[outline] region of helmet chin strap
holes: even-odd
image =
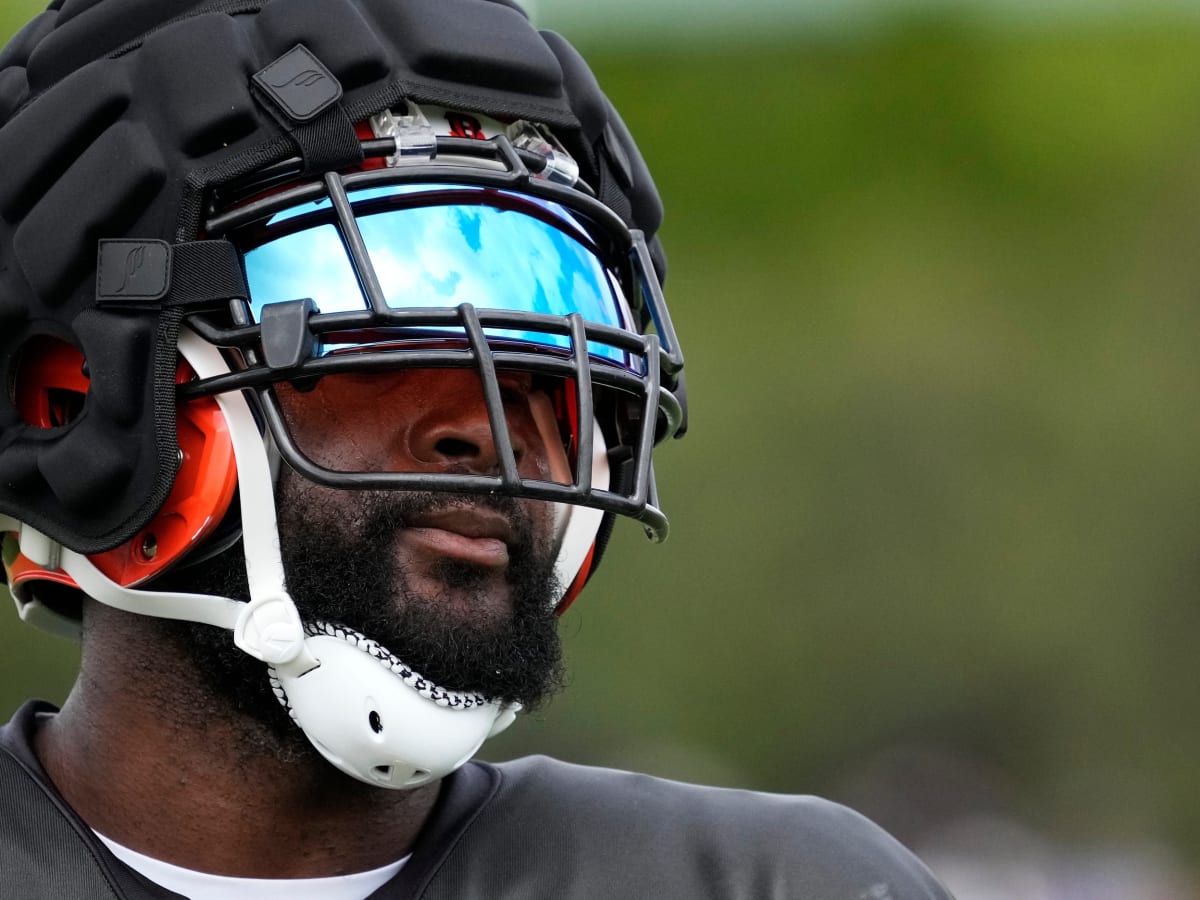
[[[333,765],[359,780],[387,788],[412,788],[439,779],[464,764],[487,738],[511,724],[519,707],[510,707],[480,697],[468,704],[441,703],[421,691],[431,686],[371,640],[351,632],[312,622],[307,631],[285,586],[274,500],[274,477],[265,443],[242,393],[233,391],[216,396],[229,426],[238,470],[246,566],[251,599],[233,628],[236,646],[269,666],[273,689],[315,748]],[[179,338],[179,351],[201,379],[229,371],[217,349],[185,328]]]

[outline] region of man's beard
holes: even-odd
[[[447,689],[481,694],[496,701],[537,709],[562,687],[564,672],[554,604],[560,592],[553,570],[554,552],[547,537],[539,537],[527,507],[511,498],[386,491],[334,492],[285,475],[279,498],[279,532],[288,589],[304,620],[346,625],[379,643],[419,674]],[[398,529],[411,519],[434,509],[481,504],[505,515],[513,529],[506,580],[510,601],[503,613],[486,596],[493,583],[487,571],[457,560],[441,559],[434,574],[454,598],[416,593],[392,551]],[[230,632],[188,622],[175,626],[193,665],[206,679],[219,703],[253,720],[251,742],[291,756],[308,749],[269,686],[265,665],[234,647]],[[248,595],[242,552],[238,547],[169,575],[169,588],[246,599]]]

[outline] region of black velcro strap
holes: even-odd
[[[177,244],[173,247],[173,274],[169,299],[165,305],[193,308],[219,305],[233,298],[248,299],[249,294],[239,255],[233,244],[226,240],[208,240]]]
[[[362,164],[364,156],[355,128],[341,105],[342,87],[337,79],[306,46],[301,43],[252,77],[252,94],[293,139],[304,162],[304,174],[318,174]]]
[[[354,127],[340,103],[332,107],[317,118],[293,130],[291,136],[297,145],[304,163],[304,174],[321,174],[361,165],[364,159],[363,149]]]
[[[218,306],[233,298],[248,298],[248,290],[238,253],[231,243],[225,240],[199,241],[172,245],[156,240],[100,240],[97,272],[97,307],[106,309],[160,310],[170,308],[189,309]]]

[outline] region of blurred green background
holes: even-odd
[[[667,203],[668,298],[688,356],[692,432],[658,454],[659,485],[674,531],[661,548],[623,524],[600,574],[562,623],[574,673],[568,694],[488,747],[490,757],[536,752],[715,783],[830,795],[869,812],[958,878],[960,896],[1049,897],[1060,872],[1125,855],[1175,881],[1161,896],[1188,897],[1187,878],[1200,867],[1200,708],[1196,695],[1200,570],[1200,253],[1200,18],[1184,6],[1105,3],[1103,17],[1066,3],[1051,17],[1027,4],[907,6],[866,2],[753,21],[770,27],[699,29],[699,7],[677,34],[659,18],[640,28],[634,3],[618,4],[620,21],[581,14],[582,6],[541,0],[539,19],[574,38],[639,140]],[[31,694],[61,700],[70,684],[74,650],[19,626],[7,604],[0,615],[0,715]],[[1005,863],[1033,860],[1047,892],[981,893],[953,868],[1004,833],[1017,836]],[[0,31],[7,35],[41,3],[5,0]]]

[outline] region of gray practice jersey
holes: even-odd
[[[686,785],[632,773],[570,765],[540,756],[499,765],[472,762],[446,779],[435,809],[401,873],[371,896],[383,900],[490,898],[571,900],[747,898],[797,898],[801,900],[950,900],[950,896],[910,852],[871,822],[848,809],[820,799]],[[0,897],[28,900],[160,900],[179,896],[150,883],[118,862],[61,799],[39,766],[30,746],[36,716],[53,708],[31,702],[0,733]]]

